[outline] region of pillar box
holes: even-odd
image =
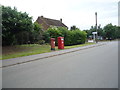
[[[49,39],[51,40],[51,50],[55,50],[55,38],[54,38]]]
[[[64,49],[64,37],[58,37],[58,49]]]

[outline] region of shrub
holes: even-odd
[[[56,28],[47,28],[49,29],[45,31],[44,34],[44,39],[46,43],[50,43],[50,38],[55,38],[56,42],[55,44],[57,45],[57,37],[62,36],[60,31]]]
[[[40,40],[36,43],[38,44],[42,45],[40,44],[45,44],[45,40]]]
[[[64,37],[64,44],[67,45],[73,45],[85,43],[86,39],[86,34],[87,36],[86,32],[82,31],[78,30],[80,29],[73,30],[69,30],[65,28],[61,27],[57,27],[59,28],[50,28],[46,31],[44,33],[44,39],[46,43],[50,42],[50,38],[55,38],[56,40],[56,46],[58,42],[57,41],[57,37],[61,37],[59,36]]]

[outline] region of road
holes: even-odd
[[[104,45],[91,48],[74,52],[62,55],[52,57],[35,61],[27,63],[17,65],[3,68],[3,75],[2,73],[3,79],[3,88],[118,88],[118,42],[116,41],[111,41],[113,42],[108,42],[108,43]]]

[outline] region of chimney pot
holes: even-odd
[[[61,23],[62,22],[62,18],[60,18]]]

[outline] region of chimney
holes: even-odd
[[[43,16],[40,17],[43,18]]]
[[[60,18],[61,23],[62,22],[62,18]]]

